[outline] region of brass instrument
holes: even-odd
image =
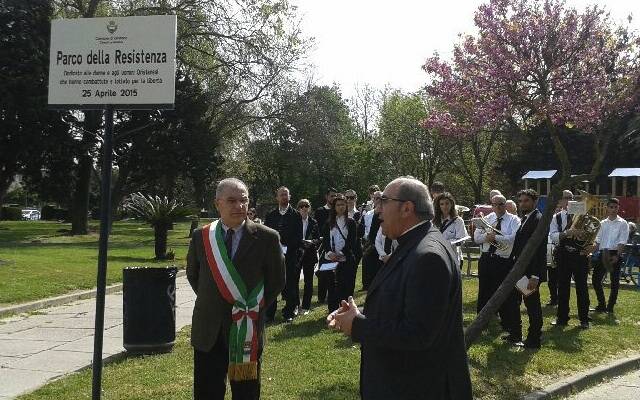
[[[504,236],[502,232],[490,224],[481,212],[479,218],[472,218],[472,221],[475,225],[477,229],[481,229],[486,232],[489,231],[496,233],[496,235],[502,235]],[[495,241],[489,242],[490,245],[495,246],[498,250],[503,251],[507,251],[510,245],[493,240]]]
[[[586,192],[580,191],[586,206],[587,213],[583,214],[576,214],[574,219],[570,227],[566,232],[568,241],[567,246],[573,247],[580,251],[580,253],[585,254],[589,247],[590,247],[594,244],[596,236],[600,228],[600,220],[589,212],[594,212],[598,202],[597,197],[590,195]]]

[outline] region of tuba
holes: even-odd
[[[480,217],[472,218],[472,222],[474,223],[477,229],[480,229],[486,232],[491,231],[495,232],[498,235],[503,235],[501,231],[497,229],[488,222],[482,213],[480,213]],[[509,246],[507,244],[499,242],[494,240],[493,242],[489,242],[489,244],[497,248],[497,250],[504,251],[508,250]]]
[[[583,200],[585,213],[576,213],[576,217],[573,221],[571,227],[566,231],[569,239],[569,245],[578,249],[583,255],[588,248],[594,244],[596,236],[600,228],[600,220],[592,214],[598,214],[598,198],[580,190],[580,194],[583,196]]]

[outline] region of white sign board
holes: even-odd
[[[586,203],[587,202],[579,201],[569,201],[568,204],[567,208],[567,212],[570,214],[577,215],[583,215],[587,214]]]
[[[98,109],[111,105],[121,109],[173,109],[175,96],[176,40],[177,19],[175,15],[133,17],[62,19],[52,21],[51,32],[49,83],[48,101],[51,108]]]

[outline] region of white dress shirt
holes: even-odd
[[[309,218],[307,215],[307,218],[302,218],[303,227],[302,228],[302,238],[305,239],[305,237],[308,225]]]
[[[336,223],[337,226],[332,227],[330,233],[330,239],[331,247],[330,251],[336,254],[341,254],[346,244],[345,238],[348,236],[348,230],[346,220],[344,216],[342,216],[337,218]]]
[[[623,245],[627,243],[629,232],[628,222],[618,215],[617,218],[613,220],[607,218],[601,221],[601,225],[596,237],[595,241],[597,244],[599,249],[613,250],[617,250],[619,245]]]
[[[464,222],[464,221],[461,217],[457,217],[452,223],[448,225],[446,229],[442,233],[446,240],[452,242],[459,239],[463,238],[468,235]],[[459,259],[461,262],[463,257],[462,253],[462,249],[460,245],[456,245],[455,248]],[[441,226],[445,226],[448,222],[448,220],[443,221]]]
[[[563,231],[567,229],[567,218],[568,214],[566,210],[562,210],[554,215],[550,224],[549,234],[549,238],[551,242],[555,245],[559,245],[559,234]],[[558,213],[560,215],[561,219],[561,230],[558,230],[557,217]]]
[[[381,259],[385,256],[390,254],[386,253],[384,248],[386,237],[382,232],[382,228],[379,228],[377,233],[376,236],[375,243],[375,247],[379,257],[377,258]],[[398,244],[397,240],[393,240],[391,246],[391,252],[393,252],[398,245]]]
[[[366,212],[363,218],[364,218],[364,224],[365,226],[364,231],[364,236],[365,238],[369,236],[371,225],[374,214],[374,210],[371,210]]]
[[[497,242],[506,244],[506,250],[496,249],[495,254],[503,258],[507,258],[510,256],[517,231],[520,226],[520,218],[509,213],[503,213],[500,230],[503,235],[496,235]],[[482,252],[488,252],[491,244],[486,242],[487,233],[480,227],[476,227],[474,234],[474,241],[479,244]],[[497,215],[493,212],[484,217],[489,224],[495,227],[497,224]]]

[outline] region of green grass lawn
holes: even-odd
[[[472,377],[475,397],[479,399],[516,399],[527,393],[571,374],[638,351],[640,326],[640,292],[626,288],[621,290],[615,316],[595,314],[592,329],[584,331],[577,328],[575,297],[573,293],[570,327],[563,329],[552,328],[550,323],[554,318],[555,308],[545,309],[542,350],[535,352],[517,350],[501,341],[498,323],[494,321],[478,343],[473,345],[469,352]],[[325,329],[326,308],[318,305],[308,316],[300,317],[291,324],[278,324],[267,327],[267,346],[263,358],[262,381],[262,398],[276,400],[302,399],[347,400],[358,399],[358,377],[360,353],[358,347],[342,335]],[[191,399],[192,371],[192,352],[189,342],[189,328],[185,328],[178,336],[177,345],[172,353],[158,356],[132,357],[106,366],[103,379],[104,399],[113,400],[153,399],[158,400]],[[29,395],[22,396],[19,400],[89,399],[91,391],[91,370],[86,370],[54,382]],[[478,281],[474,278],[464,279],[464,322],[468,325],[474,317]],[[542,290],[545,303],[548,292],[545,284]],[[359,293],[358,304],[362,303],[365,293]],[[527,321],[525,313],[523,320],[526,333]]]
[[[99,229],[97,220],[90,223],[91,233],[87,235],[69,236],[70,224],[45,221],[20,221],[16,222],[2,221],[0,225],[0,306],[30,301],[95,287],[97,265]],[[137,265],[182,265],[186,256],[188,241],[189,222],[176,224],[175,229],[169,232],[169,246],[176,254],[176,260],[157,262],[153,260],[154,252],[153,229],[147,225],[137,222],[115,222],[109,242],[107,282],[112,283],[122,281],[122,267]]]

